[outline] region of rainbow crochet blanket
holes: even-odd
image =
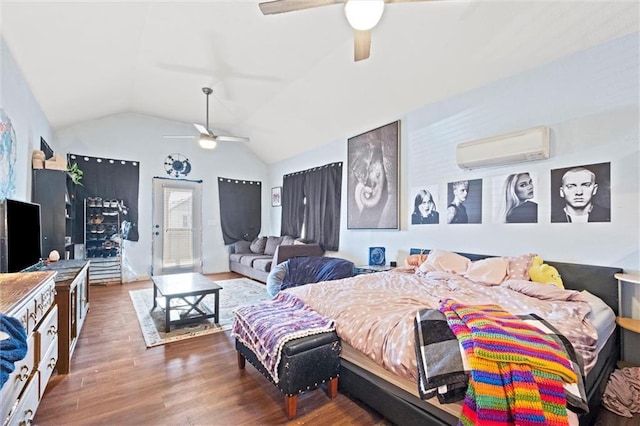
[[[466,425],[504,425],[508,424],[527,425],[568,425],[564,383],[576,383],[578,379],[566,354],[564,347],[534,327],[496,305],[467,306],[448,299],[441,303],[440,310],[445,316],[450,328],[458,339],[465,352],[471,368],[471,375],[459,424]]]

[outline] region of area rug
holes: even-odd
[[[172,325],[169,333],[164,332],[164,310],[159,307],[153,308],[153,288],[129,291],[147,347],[152,347],[182,340],[219,332],[231,329],[233,321],[233,311],[238,307],[257,303],[270,299],[266,291],[265,285],[249,279],[241,278],[237,279],[215,281],[223,288],[220,292],[220,307],[219,324],[215,323],[213,318],[200,321],[195,323],[180,325]],[[202,302],[213,309],[214,304],[214,295],[207,295]]]

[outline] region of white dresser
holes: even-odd
[[[26,425],[31,424],[50,377],[56,366],[58,358],[58,309],[54,302],[56,292],[54,279],[56,272],[41,272],[0,274],[0,312],[20,320],[27,333],[28,352],[25,358],[15,363],[15,369],[0,390],[0,424],[4,426],[9,425]]]

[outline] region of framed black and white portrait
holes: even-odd
[[[583,165],[551,170],[551,223],[578,223],[611,222],[610,162],[593,164]]]
[[[473,180],[464,180],[449,182],[447,188],[447,223],[450,224],[482,223],[482,179],[477,179]]]
[[[399,148],[400,122],[399,120],[348,139],[347,229],[399,229]]]
[[[440,223],[440,209],[438,191],[438,185],[426,185],[424,186],[414,187],[411,191],[409,211],[410,213],[410,222],[412,225],[435,224]]]
[[[492,210],[495,223],[538,223],[538,201],[540,189],[538,185],[538,174],[526,171],[521,171],[516,173],[500,176],[494,178],[492,188],[494,205]]]

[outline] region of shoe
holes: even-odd
[[[98,232],[97,230],[97,226],[95,225],[91,225],[90,228],[90,232],[94,234]]]
[[[87,197],[86,202],[88,207],[95,207],[95,199],[91,197]]]
[[[96,232],[101,234],[105,232],[105,226],[102,224],[100,224],[96,226]]]
[[[95,197],[94,202],[94,207],[102,207],[102,198],[100,197]]]
[[[117,200],[110,200],[110,207],[113,208],[118,208],[119,203],[118,202]]]

